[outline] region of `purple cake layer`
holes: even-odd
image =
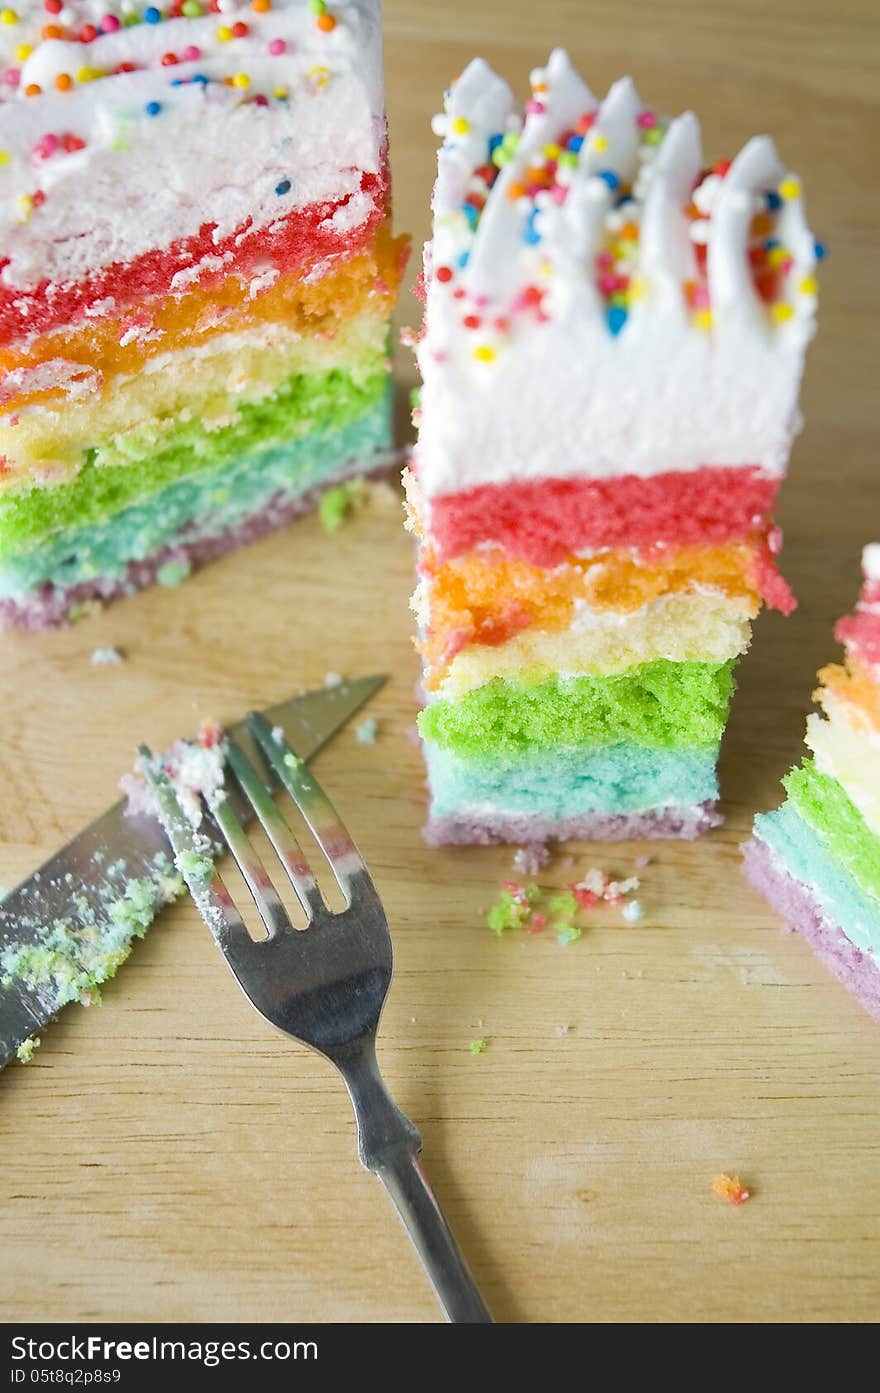
[[[321,498],[329,489],[355,477],[370,479],[388,478],[393,465],[389,459],[379,465],[365,469],[362,461],[354,461],[330,474],[318,485],[295,498],[280,492],[259,512],[243,522],[211,536],[187,536],[205,527],[204,519],[181,530],[178,541],[160,548],[149,557],[129,563],[123,575],[112,578],[102,578],[65,588],[46,584],[22,601],[0,598],[0,631],[12,628],[38,632],[69,622],[73,610],[94,601],[105,604],[156,583],[159,572],[166,567],[182,567],[187,572],[217,559],[228,552],[255,541],[316,510]]]
[[[430,820],[423,834],[429,846],[476,844],[482,845],[501,844],[537,845],[552,841],[584,840],[613,841],[665,838],[694,839],[724,821],[713,800],[691,806],[648,809],[621,814],[590,813],[563,819],[551,819],[524,815],[509,817],[498,816],[446,817]]]
[[[807,886],[792,875],[783,862],[766,843],[754,837],[742,847],[745,874],[751,883],[786,920],[789,929],[802,935],[827,967],[876,1019],[880,1019],[880,968],[873,957],[860,949],[848,939],[840,926],[829,917]]]

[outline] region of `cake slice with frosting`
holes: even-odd
[[[766,136],[752,139],[734,160],[707,167],[693,114],[666,121],[623,79],[599,102],[560,49],[531,78],[532,96],[521,109],[507,84],[482,61],[473,61],[445,95],[431,240],[424,255],[425,325],[415,345],[422,381],[417,411],[418,435],[408,486],[412,526],[419,539],[419,579],[415,599],[426,701],[420,720],[432,791],[428,837],[436,842],[541,841],[556,837],[693,836],[717,823],[716,757],[733,687],[732,670],[763,602],[787,612],[795,603],[774,562],[781,541],[772,510],[799,422],[798,397],[805,349],[815,327],[817,245],[807,228],[799,184]]]
[[[844,647],[845,663],[828,665],[819,672],[820,685],[814,696],[822,711],[807,718],[806,743],[811,754],[782,781],[788,796],[779,809],[755,818],[753,838],[744,846],[746,874],[794,930],[806,937],[820,957],[873,1015],[880,1019],[880,543],[867,546],[863,554],[864,583],[856,610],[838,623],[834,634]]]
[[[43,627],[64,618],[85,601],[110,599],[157,578],[165,581],[308,510],[326,487],[387,462],[390,435],[387,327],[401,271],[401,246],[391,238],[378,0],[179,0],[145,6],[124,0],[14,0],[0,24],[0,624]]]

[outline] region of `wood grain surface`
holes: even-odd
[[[480,52],[524,90],[529,69],[564,42],[597,92],[626,71],[660,110],[696,109],[712,159],[731,153],[751,134],[768,129],[806,185],[811,225],[832,247],[804,393],[805,422],[784,496],[785,568],[802,601],[794,618],[762,617],[746,662],[722,761],[726,826],[697,844],[574,848],[575,864],[628,870],[647,849],[641,925],[602,910],[581,940],[564,948],[551,937],[493,937],[483,918],[512,862],[509,850],[426,851],[419,838],[424,806],[420,758],[411,741],[417,666],[410,639],[411,546],[389,495],[329,540],[313,518],[211,567],[175,592],[153,590],[62,633],[4,639],[0,651],[0,880],[12,885],[109,802],[139,738],[160,746],[207,714],[224,720],[322,682],[326,671],[392,674],[372,709],[380,724],[376,745],[360,745],[349,727],[315,766],[371,863],[392,923],[398,969],[382,1032],[381,1061],[395,1096],[423,1130],[427,1167],[499,1321],[874,1320],[880,1316],[880,1029],[741,879],[737,849],[754,811],[779,801],[778,779],[798,755],[815,667],[836,654],[831,624],[854,600],[860,545],[879,534],[875,401],[878,106],[876,8],[872,0],[676,2],[385,4],[387,77],[398,226],[423,239],[435,157],[429,121],[447,81]],[[29,1065],[0,1075],[0,1308],[4,1319],[434,1321],[439,1315],[380,1186],[357,1166],[350,1105],[325,1064],[273,1034],[247,1006],[189,903],[166,913],[94,1010],[68,1009]],[[750,1203],[734,1209],[711,1194],[713,1174],[736,1171],[753,1189]],[[91,667],[90,651],[114,643],[126,652],[124,666]],[[413,374],[409,354],[400,353],[401,411]],[[405,292],[399,320],[415,323],[419,305]],[[478,1035],[490,1043],[477,1058],[467,1048]],[[572,877],[556,860],[547,882]]]

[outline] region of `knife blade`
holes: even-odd
[[[20,977],[4,983],[4,970],[0,967],[0,1069],[28,1039],[44,1028],[68,1000],[77,999],[83,983],[62,952],[66,933],[71,926],[77,934],[94,926],[95,936],[114,934],[124,943],[128,927],[137,937],[174,896],[169,889],[175,881],[170,843],[158,820],[146,815],[128,816],[125,800],[120,800],[83,830],[0,902],[0,964],[10,951],[17,955],[33,953],[39,967],[40,983],[28,986]],[[263,713],[267,720],[282,727],[291,746],[308,761],[388,679],[378,675],[318,689],[269,708]],[[259,754],[252,747],[245,722],[229,727],[229,733],[262,765]]]

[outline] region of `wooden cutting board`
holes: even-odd
[[[322,682],[327,672],[392,674],[372,709],[380,725],[375,745],[359,744],[349,727],[315,766],[371,863],[393,927],[398,969],[382,1032],[381,1061],[397,1099],[422,1128],[428,1169],[499,1320],[871,1320],[880,1317],[880,1029],[742,881],[737,850],[754,811],[779,801],[778,779],[798,755],[815,667],[836,655],[830,626],[856,595],[860,545],[880,533],[869,335],[877,322],[876,187],[863,184],[877,157],[877,77],[866,42],[871,0],[777,0],[776,6],[544,3],[486,0],[480,5],[387,3],[386,48],[398,225],[424,236],[435,144],[428,125],[444,84],[480,51],[524,87],[528,70],[564,41],[598,92],[627,70],[659,109],[702,113],[707,151],[716,159],[765,128],[806,181],[811,223],[833,250],[823,278],[822,330],[811,356],[803,402],[807,419],[784,496],[785,568],[802,601],[794,618],[762,617],[746,663],[722,760],[727,826],[695,845],[573,847],[574,870],[555,861],[543,879],[558,884],[591,865],[627,872],[644,851],[641,925],[604,909],[579,942],[489,933],[484,917],[512,863],[510,850],[426,851],[418,835],[424,812],[421,761],[411,741],[417,661],[410,645],[412,550],[388,495],[331,539],[312,518],[207,570],[175,592],[151,591],[60,634],[6,638],[0,648],[0,880],[12,885],[109,802],[139,738],[160,746],[208,714],[224,720]],[[438,1314],[381,1188],[357,1166],[349,1103],[326,1065],[268,1030],[240,995],[191,906],[169,910],[94,1010],[71,1009],[48,1031],[32,1065],[0,1074],[0,1298],[5,1319],[434,1320]],[[753,1189],[750,1203],[733,1209],[710,1191],[717,1171],[737,1172]],[[112,643],[126,652],[123,666],[91,667],[91,650]],[[416,322],[419,306],[405,294],[400,322]],[[401,354],[401,405],[413,372]]]

